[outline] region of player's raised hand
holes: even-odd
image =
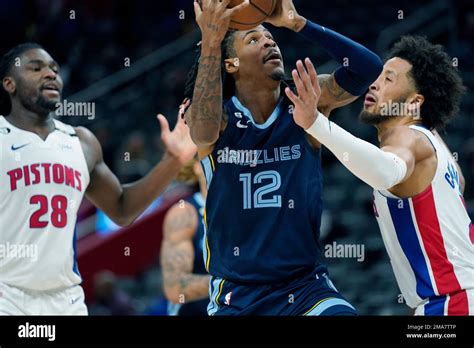
[[[191,138],[188,126],[185,124],[184,115],[186,108],[189,106],[190,102],[187,98],[180,106],[177,118],[177,122],[173,131],[170,131],[169,124],[166,118],[161,113],[157,117],[161,126],[161,139],[165,145],[168,153],[172,156],[177,158],[183,165],[192,159],[196,153],[197,149]]]
[[[275,9],[272,15],[264,21],[278,27],[284,27],[290,29],[294,31],[298,31],[302,29],[306,23],[306,19],[299,15],[293,3],[293,0],[278,0]]]
[[[302,61],[297,61],[297,69],[293,69],[292,74],[296,87],[298,95],[295,95],[290,88],[285,88],[285,93],[294,105],[293,116],[296,124],[297,124],[305,130],[313,124],[318,114],[317,107],[321,93],[321,89],[319,85],[316,71],[310,59],[306,57],[305,61],[306,69]]]
[[[249,5],[249,0],[246,0],[231,9],[227,8],[231,0],[194,0],[194,9],[197,23],[200,28],[202,35],[202,39],[203,45],[219,46],[223,40],[228,29],[232,16]]]

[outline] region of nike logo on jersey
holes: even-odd
[[[239,120],[236,125],[237,125],[238,128],[242,128],[243,129],[248,128],[248,125],[245,125],[241,124],[241,120]]]
[[[236,124],[237,127],[243,129],[248,128],[248,126],[246,123],[245,125],[241,123],[243,118],[243,116],[241,112],[235,112],[234,114],[236,117],[240,119]]]
[[[80,297],[76,297],[78,298],[71,298],[70,302],[71,304],[75,304],[79,299],[80,301]]]
[[[11,150],[14,151],[18,150],[29,145],[31,143],[28,143],[23,145],[17,146],[13,145],[11,146]]]

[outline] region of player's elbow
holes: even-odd
[[[200,147],[204,147],[211,146],[216,143],[219,137],[219,129],[216,127],[199,127],[199,128],[192,130],[191,131],[191,137],[193,141],[196,145]]]
[[[368,65],[367,72],[367,79],[371,81],[371,83],[375,81],[383,71],[383,62],[380,57],[376,54],[372,52],[371,51],[370,58],[370,64]]]
[[[117,225],[121,227],[128,227],[132,225],[136,218],[135,217],[123,216],[118,216],[114,217],[110,217],[113,222]]]

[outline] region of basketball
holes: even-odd
[[[244,9],[233,16],[230,24],[230,28],[238,30],[248,30],[253,28],[259,25],[264,22],[266,18],[272,14],[276,6],[277,0],[250,0],[249,6]],[[228,8],[232,8],[238,5],[244,1],[242,0],[232,0],[228,6]]]

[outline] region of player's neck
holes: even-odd
[[[383,137],[386,133],[395,127],[400,126],[406,126],[417,125],[421,124],[421,120],[419,119],[415,119],[408,117],[396,117],[388,119],[388,120],[377,125],[376,126],[378,132],[378,136],[379,142]]]
[[[51,113],[41,115],[26,109],[23,107],[16,107],[14,106],[8,118],[8,122],[18,128],[38,134],[41,138],[45,139],[55,128],[54,122]]]
[[[246,108],[250,110],[255,122],[258,124],[263,124],[270,117],[276,106],[280,97],[280,88],[279,83],[273,83],[269,86],[265,87],[261,86],[257,89],[254,81],[249,82],[241,81],[236,82],[236,95],[239,100]]]

